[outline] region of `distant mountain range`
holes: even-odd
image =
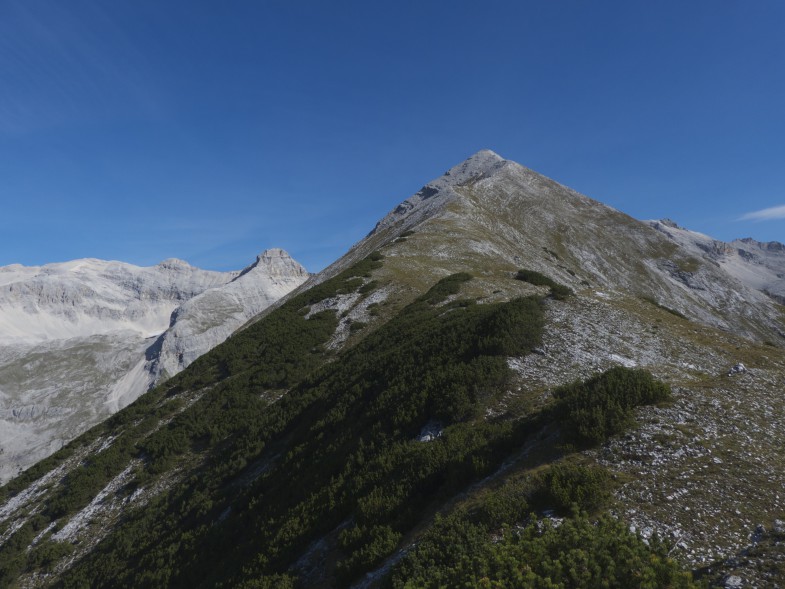
[[[307,278],[309,274],[283,250],[275,249],[262,253],[252,265],[239,272],[215,272],[198,269],[174,258],[146,268],[120,262],[86,259],[35,267],[16,265],[0,267],[0,463],[0,480],[4,481],[57,449],[80,433],[130,403],[160,380],[175,374]]]
[[[136,366],[149,378],[170,377],[131,403],[108,387],[100,399],[116,399],[119,411],[0,488],[0,586],[51,587],[518,587],[724,587],[785,585],[785,403],[781,390],[785,377],[785,245],[745,239],[726,244],[679,227],[674,221],[639,221],[489,151],[481,151],[429,183],[385,216],[364,239],[322,272],[309,278],[282,257],[280,273],[297,276],[289,293],[208,352],[177,342],[205,331],[197,307],[233,308],[221,294],[254,270],[178,304],[172,329],[141,346],[150,357],[125,363],[124,374]],[[37,331],[61,333],[48,318]],[[124,315],[96,310],[119,325]],[[142,340],[154,330],[136,328]]]

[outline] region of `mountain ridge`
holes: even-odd
[[[785,280],[782,275],[782,261],[785,257],[785,245],[778,242],[760,242],[751,238],[736,239],[730,242],[723,242],[706,235],[686,229],[669,220],[662,221],[648,221],[649,225],[666,235],[682,247],[691,249],[697,254],[706,256],[736,278],[767,295],[780,304],[785,303]]]
[[[624,286],[661,298],[684,298],[686,305],[672,301],[675,308],[725,329],[732,329],[765,339],[779,339],[779,333],[763,326],[775,324],[780,311],[768,304],[769,297],[763,294],[756,283],[743,282],[743,276],[717,274],[713,266],[692,258],[693,251],[680,252],[671,239],[660,239],[661,233],[640,231],[644,223],[561,185],[524,167],[483,151],[476,155],[482,160],[490,154],[496,180],[503,176],[516,187],[517,202],[522,205],[516,219],[517,227],[527,227],[528,236],[499,216],[494,221],[498,227],[473,228],[470,232],[488,234],[496,229],[507,231],[507,239],[531,244],[533,251],[550,251],[573,259],[564,259],[557,269],[559,280],[574,287],[581,285],[575,277],[592,282],[620,282],[633,275],[642,283],[638,285],[627,282]],[[420,215],[432,213],[435,209],[462,209],[455,213],[465,220],[483,207],[482,198],[471,193],[482,189],[484,184],[493,184],[494,178],[483,178],[483,169],[476,169],[474,156],[425,187],[439,188],[426,199],[420,198],[421,191],[403,204],[409,203],[401,213],[398,208],[388,214],[370,236],[352,248],[367,254],[372,247],[378,234],[402,233],[415,227],[421,222]],[[723,317],[734,296],[731,290],[712,292],[705,287],[707,283],[725,284],[729,279],[740,281],[749,305],[762,307],[741,309],[741,317]],[[554,226],[564,231],[561,236],[552,235],[546,240],[528,238],[542,233],[537,226]],[[638,236],[625,247],[614,247],[610,240],[623,238],[620,230]],[[563,242],[567,239],[579,244],[595,243],[598,247],[595,252],[588,248],[573,252]],[[632,269],[624,261],[634,259],[644,263],[645,268]],[[593,211],[593,218],[575,222],[583,211]],[[472,170],[467,179],[452,172],[462,168]],[[507,206],[508,200],[495,203],[497,209]],[[514,264],[516,255],[508,255],[507,260]],[[674,253],[680,257],[676,261],[669,259]]]
[[[744,274],[734,276],[687,235],[672,236],[491,153],[481,151],[407,199],[341,258],[284,297],[207,354],[3,489],[6,499],[0,510],[0,561],[10,562],[2,577],[31,586],[105,586],[125,582],[158,586],[403,586],[408,578],[474,581],[497,571],[460,568],[470,562],[506,562],[509,570],[534,575],[561,558],[573,563],[569,532],[579,530],[583,544],[634,546],[639,575],[653,575],[650,564],[674,586],[693,586],[672,560],[715,585],[732,576],[760,586],[775,586],[785,578],[778,556],[785,510],[782,426],[785,413],[780,384],[785,376],[780,307]],[[631,398],[630,390],[657,392],[640,406],[602,405],[604,391]],[[504,534],[512,528],[536,555],[528,561],[507,560],[515,542]],[[585,415],[607,417],[613,428],[586,429]],[[535,551],[539,541],[555,542],[557,556]],[[590,446],[570,436],[578,428],[596,440]],[[568,510],[573,499],[591,514],[577,517]],[[570,416],[569,405],[598,401]],[[741,362],[747,370],[728,376],[729,368]],[[439,537],[452,543],[440,553]],[[596,564],[617,557],[601,553]]]

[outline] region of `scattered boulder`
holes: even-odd
[[[735,575],[728,575],[723,581],[723,588],[738,588],[743,587],[743,580],[739,577]]]
[[[430,442],[441,436],[443,431],[443,427],[440,423],[433,421],[429,421],[422,429],[420,433],[417,438],[419,442]]]
[[[773,526],[772,528],[775,533],[780,534],[785,534],[785,521],[777,519],[773,521]]]
[[[682,229],[683,230],[684,228],[679,226],[675,221],[669,218],[665,218],[660,220],[660,223],[665,226],[678,229]]]
[[[754,545],[758,544],[764,537],[766,532],[765,528],[762,524],[758,524],[755,529],[755,530],[751,536],[751,543]]]
[[[728,376],[732,376],[736,374],[742,374],[747,372],[747,370],[743,363],[738,363],[731,367],[728,372]]]

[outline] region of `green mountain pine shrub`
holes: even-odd
[[[634,421],[633,409],[638,406],[659,403],[670,399],[670,388],[665,384],[654,379],[652,375],[644,370],[621,367],[615,367],[599,375],[584,381],[577,381],[556,389],[553,394],[557,400],[556,411],[565,431],[575,438],[579,443],[591,445],[600,444],[613,435],[621,433],[629,427]]]
[[[518,280],[524,281],[536,286],[546,286],[550,287],[550,293],[551,297],[557,300],[564,300],[573,294],[572,290],[568,287],[554,281],[550,278],[534,270],[520,269],[514,277]]]

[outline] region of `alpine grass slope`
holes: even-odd
[[[0,582],[4,586],[37,587],[691,587],[711,584],[773,586],[785,584],[783,419],[782,284],[773,278],[785,269],[778,247],[747,241],[712,245],[670,222],[642,223],[485,150],[452,169],[396,208],[342,258],[191,365],[4,486],[0,514]]]

